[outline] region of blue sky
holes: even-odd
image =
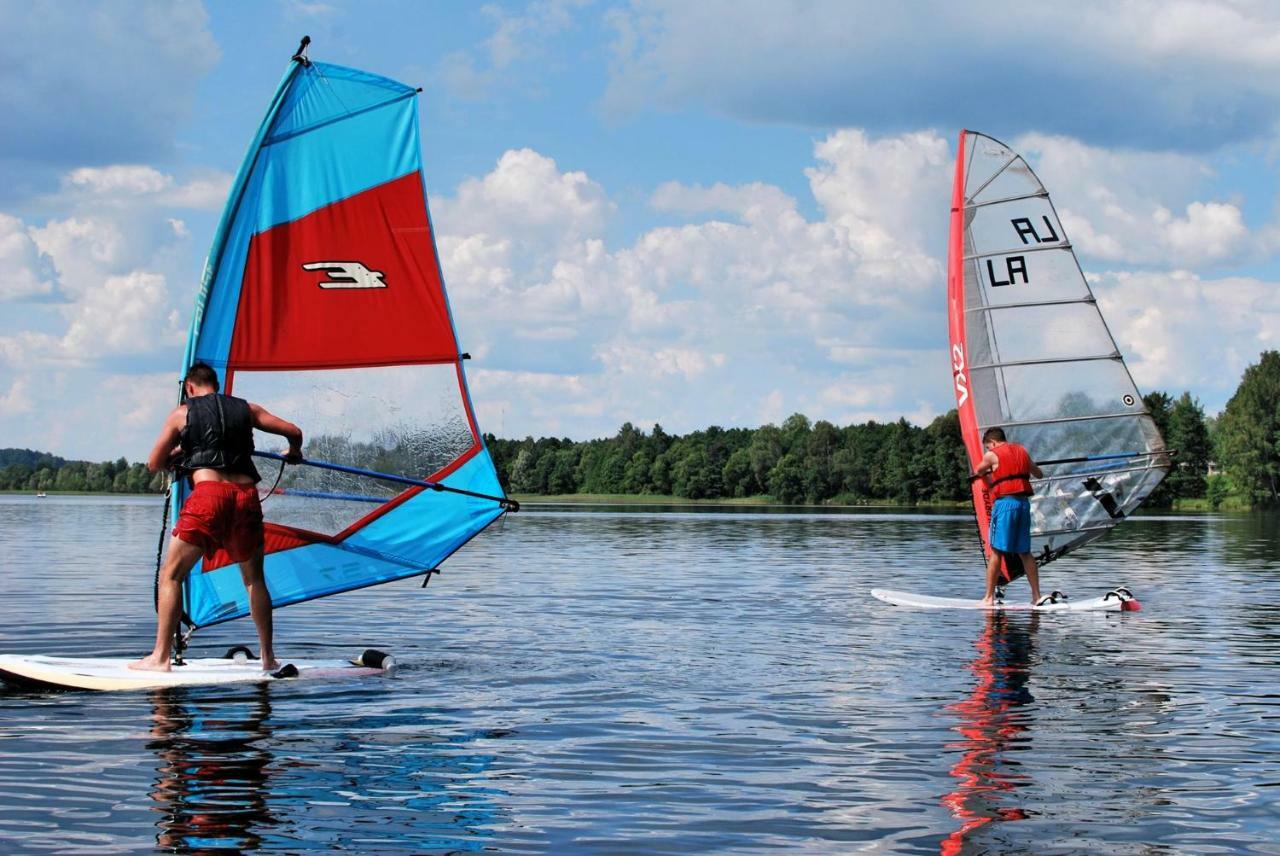
[[[0,446],[31,446],[78,458],[143,457],[173,395],[192,297],[229,181],[301,34],[313,36],[312,58],[366,69],[421,86],[424,159],[445,272],[483,429],[504,435],[606,436],[625,421],[682,432],[713,424],[756,426],[796,411],[842,423],[903,416],[920,423],[951,407],[944,315],[946,219],[956,132],[966,126],[995,135],[1027,155],[1051,193],[1141,390],[1192,391],[1212,413],[1223,407],[1246,365],[1280,342],[1276,159],[1280,8],[1253,2],[916,3],[895,5],[836,0],[435,3],[0,2],[0,104],[8,118],[0,152],[0,374]]]

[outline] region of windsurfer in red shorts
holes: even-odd
[[[1002,428],[990,428],[984,433],[983,442],[986,453],[975,470],[976,477],[994,476],[988,484],[995,499],[992,505],[988,541],[990,552],[987,564],[986,587],[983,603],[994,604],[996,583],[1002,558],[1007,555],[1019,558],[1031,588],[1031,600],[1034,605],[1040,600],[1037,566],[1031,553],[1031,516],[1029,498],[1034,494],[1030,477],[1040,478],[1044,475],[1023,446],[1007,441]]]
[[[203,363],[192,364],[183,381],[187,400],[169,415],[147,462],[151,471],[180,467],[189,475],[194,488],[183,505],[159,578],[157,597],[157,634],[153,653],[129,665],[131,669],[169,671],[171,651],[180,616],[181,583],[198,560],[222,548],[239,565],[259,639],[262,669],[278,668],[272,648],[272,605],[263,572],[263,522],[256,486],[260,478],[251,458],[254,428],[286,438],[289,443],[288,460],[300,462],[303,436],[299,427],[273,415],[259,405],[219,393],[217,372]]]

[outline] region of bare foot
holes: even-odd
[[[271,658],[262,660],[262,667],[263,671],[274,671],[280,668],[280,662],[272,656]]]
[[[992,606],[996,604],[995,596],[986,596],[979,601],[980,604],[986,606]]]
[[[128,664],[129,669],[144,671],[167,672],[171,671],[170,664],[167,658],[158,658],[153,654],[145,657],[139,660]]]

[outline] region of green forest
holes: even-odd
[[[782,423],[753,429],[712,427],[681,436],[668,434],[658,425],[648,433],[628,423],[613,438],[584,441],[550,438],[515,440],[486,438],[505,488],[515,495],[656,495],[698,500],[757,498],[791,504],[889,504],[909,505],[967,502],[968,467],[955,410],[920,428],[905,421],[838,426],[795,414]],[[1174,469],[1147,502],[1148,506],[1280,507],[1280,352],[1267,351],[1245,373],[1236,392],[1217,419],[1207,418],[1201,405],[1186,391],[1177,397],[1158,391],[1143,397],[1170,449],[1176,450]]]
[[[647,432],[627,423],[612,438],[581,441],[552,438],[499,439],[488,434],[485,438],[505,488],[515,495],[644,495],[695,500],[754,499],[792,504],[932,504],[966,502],[968,469],[955,410],[922,427],[901,420],[887,423],[869,422],[841,427],[796,413],[780,424],[751,429],[713,427],[683,435],[668,434],[658,425]],[[1156,507],[1272,508],[1280,506],[1280,352],[1268,351],[1246,370],[1234,395],[1217,418],[1206,418],[1202,407],[1187,391],[1176,397],[1157,391],[1144,397],[1171,450],[1176,450],[1175,467],[1146,504]],[[0,449],[0,490],[137,493],[162,492],[165,476],[148,472],[143,463],[74,461],[27,449]]]
[[[70,461],[50,454],[26,449],[0,448],[0,490],[45,492],[50,491],[109,493],[156,493],[164,491],[165,481],[164,473],[149,473],[144,463],[130,463],[123,457],[113,462]]]

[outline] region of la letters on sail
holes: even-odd
[[[982,436],[987,428],[1002,427],[1009,440],[1026,446],[1034,460],[1049,461],[1032,497],[1032,552],[1041,565],[1102,535],[1136,508],[1160,482],[1171,464],[1164,443],[1141,398],[1085,278],[1047,192],[1023,158],[998,141],[970,130],[959,135],[948,252],[948,319],[953,385],[965,447],[971,469],[983,458]],[[984,481],[973,482],[973,498],[984,554],[986,550],[992,498]],[[1022,568],[1005,562],[1006,579],[1017,577]]]
[[[213,243],[191,325],[183,368],[201,360],[221,373],[224,391],[262,404],[304,427],[307,457],[355,468],[425,480],[491,497],[467,496],[314,467],[263,468],[264,485],[280,484],[264,502],[266,545],[265,573],[276,607],[430,571],[501,514],[502,488],[476,422],[436,249],[422,173],[416,88],[367,72],[318,62],[294,61],[285,73],[239,171]],[[197,627],[247,615],[248,607],[238,569],[222,553],[202,562],[189,576],[183,595],[184,620]],[[258,436],[257,447],[272,449],[272,438]],[[178,486],[176,506],[185,499],[186,487]]]

